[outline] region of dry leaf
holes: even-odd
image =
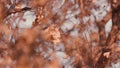
[[[97,0],[93,0],[91,1],[95,3],[96,1]]]
[[[60,42],[60,36],[61,38],[60,34],[59,29],[56,25],[52,25],[50,26],[46,29],[43,31],[45,32],[43,32],[45,37],[43,37],[47,40],[51,41],[55,44],[56,44]]]
[[[111,57],[110,56],[110,52],[105,52],[103,55],[107,58]]]

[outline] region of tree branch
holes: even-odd
[[[28,11],[32,9],[33,8],[25,7],[24,8],[18,9],[11,9],[8,11],[8,15],[14,14],[19,12]]]
[[[102,53],[98,60],[99,61],[95,64],[95,68],[105,68],[106,66],[109,62],[110,58],[105,57],[104,54],[107,52],[111,53],[112,49],[113,48],[110,48],[115,41],[116,39],[116,35],[119,31],[120,24],[119,21],[120,23],[120,18],[119,13],[120,15],[120,9],[119,8],[120,4],[116,4],[118,3],[117,1],[114,5],[114,1],[113,3],[114,0],[113,1],[111,0],[113,2],[111,2],[112,6],[112,28],[107,39],[106,40],[106,45],[105,43],[106,47],[103,48]],[[106,50],[107,50],[107,51],[106,52]],[[110,55],[109,54],[109,56],[110,56]]]

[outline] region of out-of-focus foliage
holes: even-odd
[[[120,27],[118,22],[120,21],[119,18],[119,9],[115,9],[120,7],[119,6],[119,0],[112,1],[108,0],[0,0],[0,68],[97,68],[114,67],[115,63],[119,62],[120,56]],[[115,3],[112,2],[114,1]]]

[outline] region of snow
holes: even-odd
[[[53,12],[56,13],[60,8],[61,6],[62,8],[63,3],[64,5],[65,0],[54,0],[54,2],[52,4],[53,8]]]
[[[36,17],[33,13],[33,12],[28,11],[26,12],[25,12],[24,16],[22,17],[26,19],[26,21],[22,21],[22,19],[18,25],[19,28],[31,28],[32,26],[32,24]]]
[[[75,3],[75,0],[69,0],[73,3]]]
[[[74,15],[78,15],[81,11],[79,9],[73,12],[70,10],[67,11],[67,15],[65,17],[66,19],[76,16]]]
[[[75,15],[79,13],[77,10],[74,14],[73,13],[71,17],[71,14],[65,17],[68,19],[65,21],[61,27],[61,29],[65,32],[69,31],[69,30],[73,29],[73,26],[76,25],[80,24],[80,20],[76,18],[75,19]],[[76,14],[76,12],[77,12],[77,13]]]
[[[88,22],[89,18],[90,17],[86,16],[84,18],[83,16],[83,21],[84,23]]]
[[[112,68],[120,68],[120,62],[119,62],[115,64],[113,62],[112,64]]]
[[[68,21],[65,21],[63,25],[62,24],[61,28],[64,32],[68,32],[67,31],[72,29],[73,28],[73,24],[70,20],[66,20]]]
[[[78,29],[74,29],[74,30],[70,32],[70,36],[74,37],[78,37],[79,33],[78,34]]]
[[[107,0],[98,0],[94,3],[97,7],[98,6],[100,7],[96,9],[92,9],[92,13],[96,18],[97,22],[99,20],[102,20],[105,15],[106,15],[109,10],[110,12],[110,4],[107,3]]]
[[[110,31],[112,27],[112,20],[110,19],[105,26],[105,30],[107,33],[110,32]]]
[[[64,45],[65,44],[61,43],[57,45],[56,44],[55,49],[57,51],[64,51],[65,49]]]
[[[66,52],[62,52],[58,51],[57,53],[56,51],[56,55],[59,60],[60,64],[66,68],[73,68],[71,64],[72,64],[73,60],[72,58],[68,57],[67,56],[65,53]],[[67,58],[66,59],[66,57],[67,57]]]

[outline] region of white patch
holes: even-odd
[[[70,34],[71,36],[76,37],[79,35],[78,30],[76,29],[70,32]]]
[[[57,53],[56,51],[56,55],[59,60],[60,64],[64,66],[66,67],[64,68],[74,68],[72,66],[73,58],[68,57],[65,53],[66,52],[62,52],[58,51]]]
[[[76,25],[79,24],[80,24],[80,23],[79,19],[74,18],[76,17],[72,17],[68,20],[72,21],[72,23]]]
[[[60,45],[55,46],[55,50],[58,51],[64,51],[65,48],[63,43],[58,44]]]
[[[67,14],[71,14],[72,12],[73,11],[69,10],[68,9]]]
[[[86,15],[83,19],[83,22],[86,23],[87,23],[90,18],[87,16]]]
[[[65,0],[54,0],[52,5],[53,7],[53,11],[55,14],[58,10],[58,8],[59,10],[61,6],[62,8],[63,3],[64,5]]]
[[[76,25],[80,24],[80,20],[75,18],[76,17],[72,17],[70,18],[64,22],[62,26],[61,25],[61,29],[65,32],[66,32],[72,29],[74,25]]]
[[[26,21],[20,21],[20,23],[18,25],[19,28],[31,28],[34,20],[35,20],[36,17],[32,12],[28,11],[26,12],[25,12],[24,16],[22,17],[26,19]]]
[[[73,15],[75,14],[68,14],[64,17],[67,19],[75,16]]]
[[[67,19],[75,16],[76,15],[77,15],[82,11],[78,10],[77,10],[73,12],[70,10],[68,10],[67,13],[68,14],[64,17]]]
[[[75,8],[79,8],[79,5],[77,4],[76,3]]]
[[[106,23],[105,28],[106,33],[107,32],[110,32],[111,30],[112,24],[112,20],[111,19]]]
[[[65,21],[65,22],[61,27],[61,28],[64,32],[68,32],[67,31],[72,29],[74,24],[69,20]]]
[[[111,30],[112,26],[112,20],[111,19],[106,23],[105,28],[106,36],[108,36],[108,34]]]
[[[91,22],[94,22],[95,20],[94,16],[92,14],[90,17]]]
[[[112,64],[112,68],[120,68],[120,62],[119,62],[115,64],[113,62]]]
[[[97,0],[95,3],[95,5],[99,7],[100,8],[95,9],[97,10],[93,9],[91,10],[93,15],[95,16],[97,21],[99,21],[103,19],[104,17],[105,15],[106,17],[107,12],[110,11],[110,7],[111,9],[110,4],[107,3],[107,0]]]
[[[73,3],[75,3],[75,0],[69,0]]]
[[[61,59],[65,59],[63,58],[67,55],[63,52],[58,51],[57,53],[56,51],[56,56]]]

